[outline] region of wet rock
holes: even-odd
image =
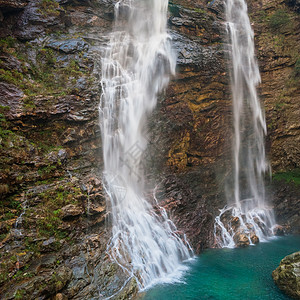
[[[235,231],[239,228],[240,224],[240,219],[237,217],[235,217],[231,219],[231,226],[234,231]]]
[[[157,198],[159,201],[160,206],[164,207],[177,227],[179,236],[180,234],[185,233],[191,245],[196,253],[198,253],[205,248],[212,247],[214,244],[213,228],[214,220],[212,214],[210,214],[205,206],[197,201],[197,197],[193,190],[190,189],[187,182],[182,181],[178,178],[170,175],[164,180],[163,184],[165,191],[160,193],[157,189]],[[190,175],[197,181],[197,174]]]
[[[282,231],[288,233],[292,232],[297,234],[300,233],[300,200],[299,202],[300,196],[300,191],[299,186],[291,182],[289,183],[282,181],[274,180],[274,181],[271,187],[273,194],[274,211],[276,216],[277,223],[282,225],[285,229],[281,228],[281,230],[277,233],[282,234]],[[276,232],[278,230],[275,228]]]
[[[80,38],[76,39],[71,39],[60,41],[54,40],[50,40],[47,44],[47,46],[53,49],[61,51],[67,54],[75,53],[88,50],[88,44],[82,39],[78,39]]]
[[[62,207],[61,211],[61,215],[63,219],[67,219],[77,217],[83,214],[84,212],[82,208],[78,206],[71,204]]]
[[[250,243],[249,239],[247,235],[241,231],[237,231],[233,237],[233,241],[234,240],[236,246],[239,247],[246,247],[250,245]]]
[[[272,276],[274,281],[278,287],[288,295],[293,298],[300,299],[300,252],[297,252],[287,256],[281,260],[279,267],[273,271]]]
[[[274,226],[273,230],[273,234],[276,236],[281,236],[285,235],[289,233],[291,229],[289,225],[278,225],[278,224]]]
[[[60,14],[58,10],[52,9],[44,13],[45,9],[41,8],[39,1],[31,1],[26,7],[24,11],[18,19],[16,27],[14,31],[15,36],[22,40],[32,40],[38,37],[42,33],[44,33],[46,28],[55,26],[60,29],[64,28],[64,24],[60,21]]]
[[[255,244],[259,243],[259,239],[258,236],[253,233],[250,235],[250,239],[253,244]]]
[[[176,49],[180,49],[177,59],[177,64],[182,65],[189,65],[194,67],[192,68],[200,68],[205,71],[209,69],[210,72],[214,72],[221,67],[220,64],[219,59],[223,54],[223,50],[219,46],[215,47],[210,47],[212,46],[205,47],[183,35],[180,35],[175,31],[171,32],[172,38],[172,43]]]

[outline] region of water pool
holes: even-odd
[[[287,236],[285,237],[279,237],[270,241],[246,248],[228,249],[213,249],[207,250],[200,254],[194,261],[187,263],[190,267],[183,278],[184,283],[164,284],[158,285],[147,291],[143,299],[148,300],[180,300],[184,299],[193,300],[203,300],[207,299],[214,300],[238,300],[267,299],[276,300],[291,299],[280,291],[274,283],[271,276],[273,270],[278,266],[281,259],[287,255],[300,250],[300,236]]]

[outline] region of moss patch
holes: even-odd
[[[276,181],[284,181],[288,183],[293,183],[297,185],[300,185],[300,169],[293,169],[295,170],[284,172],[279,172],[273,175],[273,179]]]

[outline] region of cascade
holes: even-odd
[[[234,130],[233,147],[233,167],[232,182],[228,188],[227,199],[228,205],[221,210],[215,221],[215,234],[218,245],[222,247],[234,247],[241,236],[245,243],[253,244],[259,240],[264,241],[272,232],[274,221],[273,214],[266,201],[265,196],[264,176],[270,169],[266,156],[264,144],[264,139],[266,132],[266,123],[257,93],[257,86],[260,82],[260,74],[255,55],[254,40],[254,35],[249,18],[245,0],[227,0],[226,7],[226,24],[230,47],[229,51],[231,64],[231,84],[233,108],[233,126]]]
[[[183,270],[182,261],[191,257],[191,250],[184,236],[179,236],[176,232],[176,228],[163,209],[154,210],[152,204],[144,197],[144,152],[147,145],[146,132],[146,119],[156,105],[157,96],[168,84],[170,74],[175,72],[175,57],[171,50],[170,37],[166,31],[168,0],[126,0],[118,2],[115,6],[115,24],[102,59],[102,94],[99,108],[104,164],[104,184],[109,200],[112,222],[112,237],[107,248],[110,257],[119,264],[128,275],[136,278],[139,289],[144,289],[157,282],[175,280]]]

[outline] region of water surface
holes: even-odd
[[[278,300],[290,299],[279,290],[274,283],[271,276],[272,272],[279,264],[281,259],[287,255],[300,250],[300,236],[290,236],[286,237],[280,237],[267,242],[246,248],[230,249],[211,249],[204,252],[192,262],[188,263],[190,267],[183,279],[185,283],[181,283],[158,285],[149,290],[145,296],[144,300],[180,300],[184,299],[193,300],[203,300],[207,299],[214,300],[234,300],[238,299],[249,300],[265,299]]]

